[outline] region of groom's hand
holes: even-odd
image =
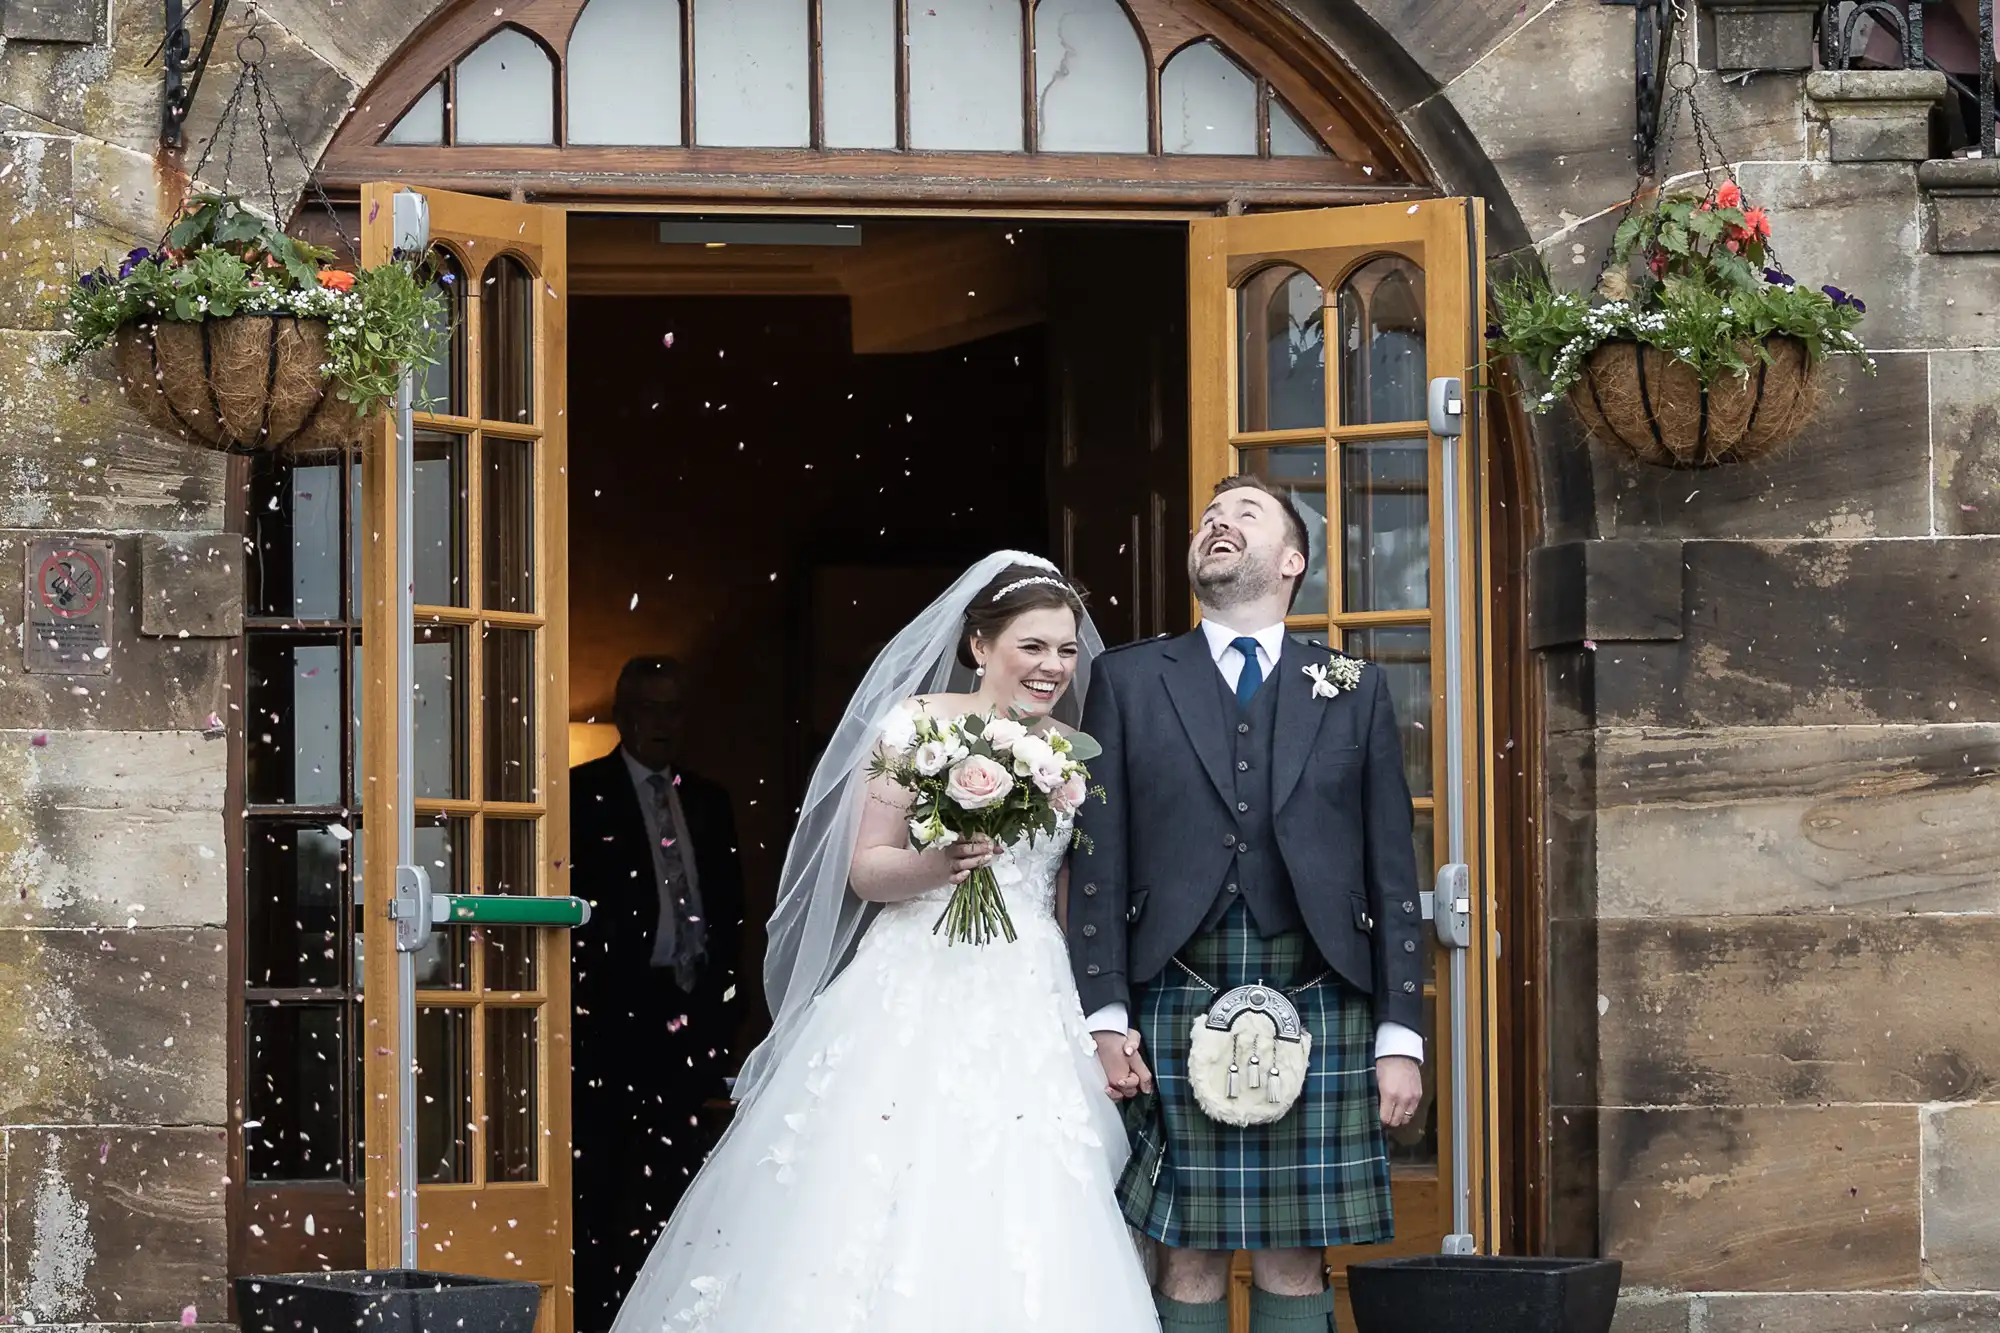
[[[1153,1077],[1139,1053],[1140,1035],[1135,1029],[1125,1034],[1101,1031],[1093,1034],[1100,1063],[1106,1077],[1106,1093],[1115,1100],[1124,1100],[1153,1090]]]
[[[1420,1062],[1404,1056],[1383,1056],[1376,1061],[1381,1121],[1386,1128],[1400,1128],[1410,1123],[1422,1099],[1422,1076]]]

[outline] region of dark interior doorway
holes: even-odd
[[[573,220],[569,391],[572,764],[608,751],[613,686],[623,661],[641,653],[674,653],[689,669],[688,766],[727,787],[734,804],[746,882],[742,1043],[762,1033],[761,941],[799,792],[852,687],[884,640],[975,559],[1004,546],[1045,553],[1067,566],[1091,592],[1093,614],[1109,643],[1187,627],[1188,605],[1182,561],[1187,522],[1185,229],[1174,225],[859,222],[860,244],[759,245],[738,219],[659,230],[657,219]]]

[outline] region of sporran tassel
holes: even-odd
[[[1238,1056],[1240,1045],[1240,1034],[1232,1034],[1232,1053],[1226,1083],[1226,1096],[1232,1100],[1237,1097],[1239,1069]]]

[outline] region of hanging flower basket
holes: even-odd
[[[122,392],[154,426],[226,451],[263,447],[295,459],[358,446],[367,420],[341,399],[324,367],[329,359],[329,326],[325,321],[273,315],[239,315],[190,323],[164,321],[121,325],[112,346]]]
[[[203,194],[189,200],[159,251],[134,250],[114,273],[101,269],[82,275],[65,300],[71,338],[58,358],[66,365],[109,346],[124,394],[153,425],[197,443],[231,453],[271,451],[294,458],[354,447],[371,419],[394,394],[404,368],[428,363],[446,326],[444,306],[412,263],[401,260],[356,273],[326,267],[333,254],[284,233],[234,196]]]
[[[1609,264],[1593,295],[1557,291],[1539,274],[1495,291],[1499,322],[1487,332],[1493,351],[1518,355],[1539,374],[1543,386],[1528,407],[1542,413],[1566,397],[1592,436],[1653,465],[1687,468],[1753,461],[1782,447],[1810,424],[1820,401],[1819,369],[1830,355],[1856,355],[1871,373],[1875,365],[1853,330],[1866,310],[1863,302],[1833,286],[1810,292],[1777,267],[1769,253],[1770,223],[1763,210],[1749,205],[1736,184],[1727,180],[1711,191],[1668,195],[1649,213],[1626,217],[1616,232]]]
[[[1754,370],[1704,385],[1696,368],[1658,348],[1628,338],[1603,342],[1584,358],[1579,379],[1568,389],[1568,400],[1591,434],[1602,441],[1622,445],[1641,461],[1659,466],[1685,468],[1755,460],[1795,437],[1812,418],[1820,402],[1817,369],[1803,341],[1787,336],[1772,336],[1759,347],[1741,346],[1737,353]]]

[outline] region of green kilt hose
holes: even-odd
[[[1130,1225],[1171,1247],[1209,1250],[1304,1249],[1384,1242],[1392,1238],[1390,1175],[1374,1074],[1375,1025],[1369,1001],[1327,971],[1303,930],[1262,938],[1240,900],[1213,930],[1196,935],[1165,971],[1138,994],[1133,1022],[1155,1078],[1155,1091],[1128,1104],[1127,1121],[1134,1148],[1117,1193]],[[1309,1071],[1299,1098],[1282,1120],[1238,1128],[1211,1120],[1201,1109],[1186,1078],[1193,1026],[1218,997],[1192,977],[1189,969],[1221,991],[1259,982],[1287,991],[1313,1040]]]

